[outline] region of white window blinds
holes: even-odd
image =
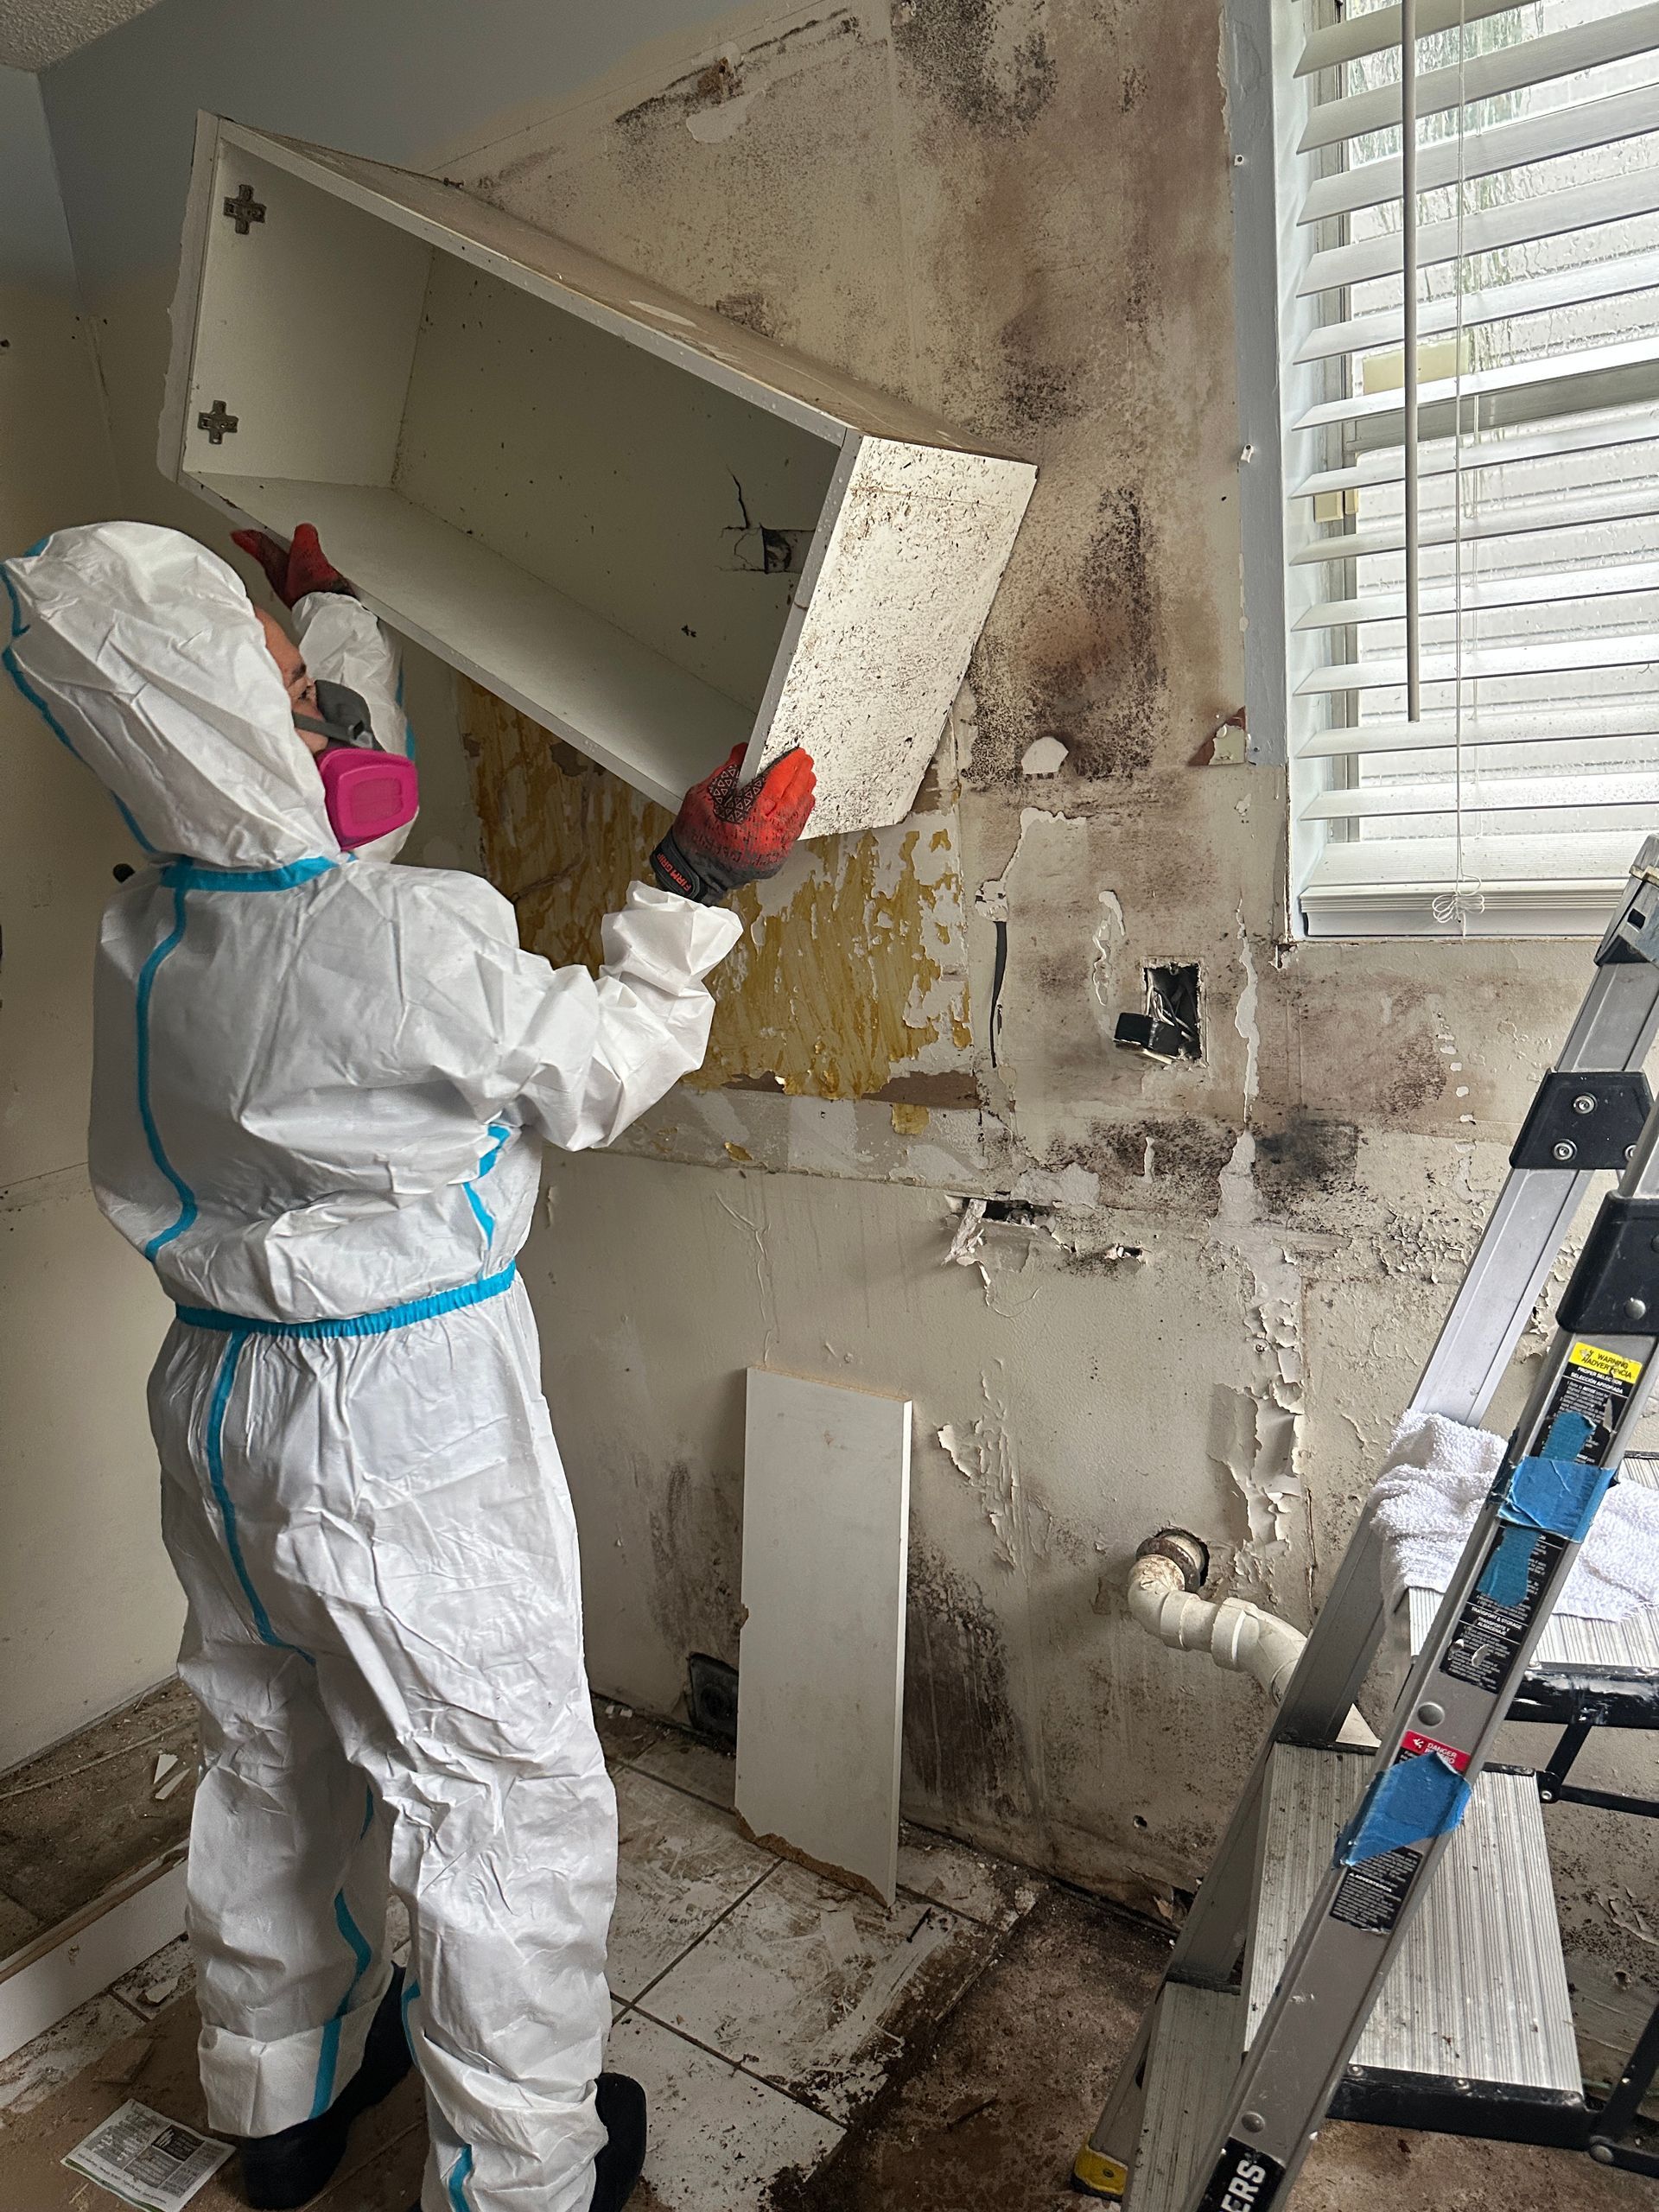
[[[1293,181],[1281,219],[1280,289],[1293,882],[1301,925],[1312,934],[1585,932],[1601,928],[1642,836],[1659,828],[1659,7],[1599,0],[1415,0],[1416,424],[1417,721],[1408,712],[1402,7],[1294,3],[1294,44],[1280,43],[1281,173]]]

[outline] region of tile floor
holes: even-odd
[[[1168,1948],[1166,1934],[1053,1884],[938,1837],[906,1830],[894,1913],[753,1846],[731,1814],[732,1761],[680,1732],[603,1707],[599,1715],[620,1805],[620,1884],[611,1959],[616,2009],[610,2060],[645,2083],[652,2111],[651,2157],[633,2212],[1074,2212],[1065,2182],[1073,2149],[1093,2120]],[[7,2212],[99,2212],[117,2200],[60,2167],[61,2156],[128,2096],[196,2126],[203,2121],[194,2064],[197,2012],[182,1943],[170,1945],[0,2068],[0,2205]],[[1655,2203],[1649,2185],[1560,2154],[1340,2126],[1328,2128],[1296,2192],[1295,2212],[1351,2212],[1356,2205],[1407,2201],[1427,2212],[1512,2212],[1540,2202],[1596,2212],[1639,2212]],[[356,2128],[346,2161],[315,2212],[403,2212],[416,2191],[426,2144],[418,2086],[412,2079]],[[234,2164],[199,2192],[192,2212],[233,2212]]]

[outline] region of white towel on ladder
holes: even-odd
[[[1374,1487],[1371,1503],[1385,1541],[1384,1584],[1391,1609],[1410,1587],[1444,1592],[1504,1452],[1504,1438],[1430,1414],[1406,1415],[1396,1433],[1388,1461]],[[1628,1480],[1616,1485],[1603,1502],[1555,1609],[1558,1613],[1616,1622],[1659,1603],[1659,1490]]]

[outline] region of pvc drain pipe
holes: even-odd
[[[1205,1547],[1183,1529],[1161,1530],[1137,1556],[1127,1583],[1129,1611],[1142,1627],[1173,1650],[1207,1650],[1218,1667],[1250,1675],[1279,1704],[1294,1672],[1306,1638],[1288,1623],[1238,1598],[1213,1602],[1194,1594],[1209,1565]],[[1375,1750],[1378,1740],[1356,1708],[1351,1707],[1337,1739],[1341,1745]]]

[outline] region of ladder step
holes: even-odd
[[[1220,2125],[1242,2059],[1241,2001],[1237,1994],[1166,1983],[1158,2001],[1158,2013],[1147,2058],[1146,2095],[1140,2145],[1126,2201],[1126,2212],[1180,2212],[1200,2177],[1197,2168]]]
[[[1533,1777],[1488,1769],[1403,1944],[1352,2059],[1365,2068],[1577,2095],[1582,2088],[1541,1811]],[[1317,1885],[1332,1859],[1337,1835],[1359,1801],[1371,1767],[1370,1755],[1280,1745],[1268,1775],[1261,1886],[1245,1975],[1249,2037],[1268,2005]]]

